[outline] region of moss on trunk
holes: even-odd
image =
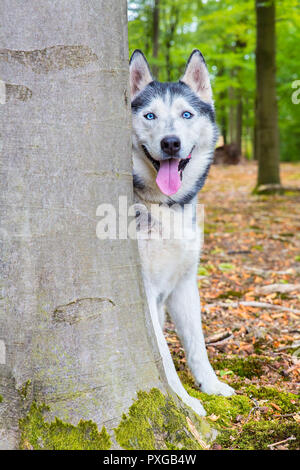
[[[77,426],[64,422],[57,418],[52,422],[49,423],[44,420],[44,412],[50,409],[45,405],[39,405],[33,403],[28,414],[25,418],[20,420],[21,439],[20,444],[20,449],[49,450],[108,450],[111,446],[111,442],[110,437],[104,426],[99,433],[96,423],[89,421],[80,420]]]
[[[192,423],[187,409],[178,407],[172,397],[163,395],[158,389],[152,389],[149,393],[145,392],[138,392],[137,399],[130,408],[127,415],[124,414],[119,425],[115,430],[116,441],[125,449],[130,450],[146,450],[169,449],[177,450],[182,449],[199,450],[209,447],[207,443],[211,440],[212,434],[212,430],[204,419],[200,419],[194,415]]]
[[[137,398],[129,409],[128,414],[124,414],[118,427],[114,431],[118,445],[124,449],[150,450],[169,449],[187,449],[194,450],[209,449],[209,443],[215,439],[217,432],[203,419],[198,418],[189,408],[177,406],[172,396],[162,394],[160,390],[154,388],[149,392],[141,391],[137,392]],[[77,426],[64,422],[56,417],[54,422],[46,422],[44,414],[51,410],[46,404],[40,405],[33,401],[27,416],[20,420],[20,430],[21,434],[20,449],[47,450],[107,450],[113,446],[110,437],[104,426],[100,432],[97,426],[93,421],[86,421],[80,420]]]

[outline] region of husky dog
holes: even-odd
[[[138,243],[142,266],[143,279],[151,316],[168,383],[176,394],[189,406],[200,415],[206,415],[200,401],[188,394],[181,383],[175,369],[163,332],[165,307],[171,316],[186,353],[187,362],[197,383],[202,391],[208,394],[230,396],[235,392],[232,388],[218,379],[209,362],[205,346],[201,322],[201,310],[197,282],[197,272],[201,246],[202,235],[198,229],[193,231],[194,235],[178,238],[160,239],[150,236],[164,229],[164,220],[170,220],[170,213],[178,217],[187,203],[195,209],[188,221],[184,217],[185,233],[190,234],[195,224],[197,195],[204,183],[211,164],[218,133],[215,121],[211,87],[206,63],[200,51],[194,50],[189,59],[182,79],[175,83],[161,83],[153,79],[146,59],[141,51],[135,50],[130,61],[130,80],[132,107],[133,133],[133,174],[135,202],[146,207],[147,212],[137,211],[137,221],[141,233],[147,233],[148,237],[138,236]],[[159,208],[163,215],[161,219],[153,217],[152,206]]]

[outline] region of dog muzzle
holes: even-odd
[[[147,148],[143,145],[142,147],[146,155],[150,160],[157,171],[156,183],[162,193],[168,196],[175,194],[180,189],[182,180],[182,174],[186,166],[190,160],[194,147],[186,159],[171,158],[166,160],[162,160],[158,161],[152,158]]]

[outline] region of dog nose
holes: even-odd
[[[171,156],[175,156],[180,149],[181,145],[180,139],[176,136],[165,136],[161,141],[161,149],[167,154]]]

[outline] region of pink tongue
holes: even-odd
[[[156,182],[159,188],[164,194],[169,196],[177,192],[181,185],[180,173],[178,171],[179,160],[173,158],[168,160],[160,161],[160,168],[157,175]]]

